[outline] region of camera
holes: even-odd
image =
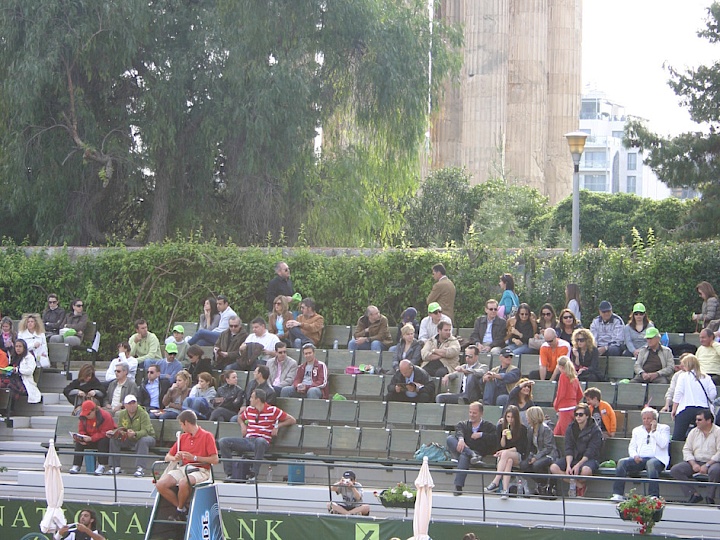
[[[77,523],[72,523],[67,525],[68,529],[68,532],[76,532],[77,530]]]

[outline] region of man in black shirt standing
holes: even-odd
[[[268,284],[266,295],[266,305],[268,312],[272,312],[274,299],[278,296],[284,296],[288,303],[292,302],[292,297],[294,293],[293,286],[290,277],[290,269],[286,262],[281,261],[276,264],[275,270],[276,275]]]

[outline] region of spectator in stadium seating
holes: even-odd
[[[88,323],[88,317],[84,311],[84,302],[80,299],[74,299],[72,303],[72,313],[66,313],[58,334],[51,337],[49,342],[58,343],[66,343],[73,347],[79,347],[84,339]]]
[[[69,530],[71,524],[61,527],[54,537],[55,540],[63,539],[64,540],[79,540],[83,539],[100,540],[106,540],[104,536],[99,533],[97,529],[98,524],[96,514],[94,510],[87,508],[81,511],[74,531]],[[81,533],[85,536],[81,536],[77,533]]]
[[[604,439],[615,436],[617,429],[617,419],[615,411],[610,404],[602,399],[602,394],[600,389],[595,387],[590,387],[585,390],[584,394],[585,400],[589,407],[591,417],[596,424],[601,430]]]
[[[95,400],[97,404],[102,404],[106,390],[104,385],[99,381],[95,375],[95,369],[92,364],[88,363],[82,365],[78,373],[78,377],[69,383],[65,388],[63,392],[69,403],[78,408],[86,399],[91,399]]]
[[[498,309],[498,305],[497,301],[493,299],[488,299],[485,305],[485,315],[478,317],[475,321],[473,331],[468,341],[477,345],[481,353],[498,354],[505,344],[506,328],[506,321],[497,316]]]
[[[479,349],[474,345],[470,345],[466,348],[465,355],[466,363],[456,367],[453,371],[442,378],[442,385],[447,387],[451,380],[461,378],[460,393],[446,393],[438,394],[436,398],[436,403],[468,404],[480,400],[482,395],[481,383],[482,377],[488,370],[488,366],[479,362]]]
[[[180,413],[178,419],[182,432],[180,440],[176,442],[165,457],[164,461],[174,461],[179,462],[179,467],[173,470],[165,472],[157,482],[156,487],[159,494],[174,506],[176,510],[168,519],[175,521],[186,521],[188,512],[186,504],[191,494],[191,487],[197,483],[207,481],[211,475],[210,467],[220,462],[214,436],[197,425],[197,417],[193,411],[187,410]]]
[[[664,406],[660,410],[660,412],[671,412],[673,402],[673,398],[677,384],[679,378],[683,372],[682,363],[683,358],[692,353],[682,353],[679,358],[679,364],[675,366],[675,372],[670,380],[670,383],[664,397]]]
[[[683,448],[683,461],[676,463],[671,469],[671,474],[675,480],[689,481],[696,474],[708,476],[709,483],[720,483],[720,427],[714,424],[714,416],[709,408],[696,411],[695,421],[696,427],[689,432]],[[694,486],[690,484],[683,484],[682,489],[689,498],[687,502],[694,504],[702,502],[702,497]],[[718,488],[714,486],[709,489],[707,503],[715,506],[715,495]]]
[[[266,452],[274,436],[276,436],[279,428],[296,424],[296,419],[284,411],[266,402],[266,396],[264,391],[259,389],[252,392],[250,396],[250,405],[237,417],[242,431],[242,438],[232,437],[224,437],[218,441],[223,463],[224,470],[227,477],[234,480],[245,481],[250,468],[246,461],[241,461],[237,471],[233,471],[233,464],[230,460],[235,452],[241,455],[246,452],[254,452],[254,460],[263,460]],[[261,463],[256,461],[252,465],[250,476],[247,481],[252,483],[257,481]]]
[[[579,479],[583,476],[592,476],[599,468],[599,459],[603,441],[600,429],[594,422],[590,421],[588,404],[580,403],[574,409],[574,420],[568,427],[565,433],[565,455],[550,466],[550,473],[555,475],[564,474],[576,476],[577,479],[566,480],[570,483],[569,497],[584,496],[586,489],[586,482]]]
[[[160,377],[160,370],[158,366],[150,366],[146,373],[146,379],[141,383],[138,396],[140,399],[140,403],[147,411],[160,410],[162,407],[163,400],[171,385],[171,380]]]
[[[275,394],[279,396],[284,387],[291,386],[297,373],[298,365],[296,360],[287,355],[287,345],[283,342],[278,342],[275,346],[275,358],[270,359],[267,364],[269,371],[269,376],[268,381],[272,386]]]
[[[571,344],[558,338],[554,329],[546,329],[544,332],[545,343],[542,344],[539,354],[539,368],[530,372],[528,377],[534,380],[555,380],[559,374],[556,370],[558,358],[562,356],[569,356],[571,352]]]
[[[621,479],[632,473],[638,473],[646,469],[648,478],[657,479],[670,462],[669,450],[670,446],[670,426],[658,423],[659,414],[654,408],[646,407],[641,411],[642,425],[635,427],[632,431],[632,435],[628,448],[628,456],[618,461],[616,469],[616,476]],[[613,493],[612,500],[618,502],[625,500],[624,494],[625,480],[617,480],[613,485]],[[649,482],[648,492],[650,496],[660,497],[660,488],[658,482]]]
[[[565,292],[566,304],[566,309],[569,309],[575,316],[577,323],[581,323],[582,318],[581,313],[581,296],[579,287],[576,283],[571,283],[566,286]]]
[[[272,385],[269,384],[269,378],[270,372],[268,367],[264,365],[259,365],[254,369],[252,378],[248,383],[246,390],[247,401],[245,402],[244,406],[248,406],[250,403],[249,396],[256,390],[262,390],[265,392],[266,402],[272,405],[276,404],[277,396]],[[241,412],[244,407],[241,407]]]
[[[399,365],[398,369],[393,376],[387,388],[387,401],[397,401],[421,403],[430,403],[435,401],[435,389],[434,384],[425,370],[412,364],[409,360],[402,360]]]
[[[381,314],[379,310],[376,306],[371,305],[367,307],[365,314],[358,319],[353,337],[348,344],[348,350],[371,350],[381,352],[387,350],[392,343],[392,337],[389,331],[387,318]]]
[[[218,295],[216,302],[216,306],[220,316],[217,327],[211,328],[204,328],[202,323],[207,321],[207,317],[211,315],[205,310],[201,316],[201,324],[194,336],[188,341],[189,345],[210,346],[214,346],[218,340],[218,335],[229,328],[229,323],[232,317],[238,317],[234,310],[230,307],[227,297],[223,295]],[[205,317],[205,321],[203,321],[203,314]]]
[[[447,277],[445,268],[443,264],[435,264],[432,268],[432,275],[435,282],[426,300],[428,307],[433,303],[438,303],[444,313],[452,320],[454,315],[454,306],[456,294],[456,288],[452,281]]]
[[[18,325],[18,333],[17,338],[23,339],[40,367],[46,368],[50,367],[47,344],[44,326],[39,314],[35,313],[24,314]]]
[[[701,281],[696,287],[697,292],[703,301],[701,312],[693,314],[692,320],[698,322],[704,329],[713,320],[720,318],[720,303],[717,295],[712,285],[706,281]]]
[[[296,375],[292,385],[284,387],[281,391],[281,397],[303,397],[313,399],[329,399],[328,376],[328,372],[326,364],[315,357],[315,346],[311,343],[307,343],[303,345],[302,350],[304,360],[303,364],[298,367]]]
[[[240,347],[245,341],[248,335],[239,316],[234,315],[228,320],[228,328],[220,333],[214,346],[215,362],[215,368],[222,370],[228,366],[236,362],[240,356]]]
[[[540,315],[537,321],[537,325],[538,325],[536,338],[543,339],[543,333],[546,328],[556,328],[558,325],[558,319],[554,307],[549,303],[544,303],[540,310]]]
[[[223,383],[217,390],[216,396],[214,399],[214,409],[210,417],[211,421],[230,421],[239,411],[245,400],[245,394],[243,389],[238,383],[238,373],[233,370],[221,372],[220,377]]]
[[[710,375],[716,385],[720,383],[720,343],[714,341],[714,334],[709,328],[704,328],[700,333],[700,344],[695,354],[701,366],[703,373]]]
[[[58,334],[65,317],[65,310],[59,306],[59,300],[57,294],[53,293],[48,295],[47,306],[42,314],[42,319],[45,329],[46,339],[50,339],[51,336]]]
[[[270,313],[268,323],[268,331],[277,336],[279,340],[284,342],[288,345],[291,345],[289,335],[289,330],[286,323],[294,318],[288,307],[288,302],[285,296],[277,296],[273,302],[273,307]]]
[[[29,351],[26,342],[21,339],[16,339],[14,346],[14,351],[11,360],[11,364],[14,369],[13,374],[10,378],[9,386],[11,391],[11,397],[14,402],[22,395],[28,395],[28,403],[40,403],[42,398],[41,394],[35,381],[33,375],[36,368],[36,363],[35,359]]]
[[[500,318],[509,319],[513,314],[513,310],[519,307],[520,302],[518,297],[514,290],[514,279],[512,275],[508,273],[501,275],[499,282],[499,285],[503,292],[497,306],[499,307],[498,314]]]
[[[573,348],[571,352],[571,357],[579,379],[582,382],[599,382],[605,379],[604,374],[600,371],[599,362],[599,354],[592,334],[589,330],[582,328],[578,328],[574,333],[571,339]]]
[[[393,358],[393,371],[397,371],[400,362],[406,359],[410,361],[415,365],[420,365],[422,359],[421,355],[423,343],[416,339],[414,327],[409,323],[399,329],[401,333],[401,340],[395,347]]]
[[[556,377],[552,378],[558,380],[558,387],[553,404],[553,408],[557,411],[558,417],[554,432],[557,435],[562,436],[565,432],[568,426],[573,420],[573,415],[576,405],[583,399],[583,392],[572,362],[568,356],[561,356],[558,360],[556,370]]]
[[[210,359],[204,358],[204,353],[202,347],[195,345],[187,347],[187,356],[189,360],[189,364],[187,370],[191,376],[193,383],[197,384],[199,374],[204,372],[212,375],[212,368]],[[178,370],[182,369],[181,365]]]
[[[437,333],[437,325],[442,321],[450,323],[452,328],[452,323],[450,317],[442,313],[442,309],[439,303],[433,302],[428,307],[428,316],[422,319],[419,330],[418,340],[424,344],[424,342],[434,337]]]
[[[128,449],[140,456],[148,455],[150,450],[155,444],[156,435],[148,413],[143,407],[139,406],[136,395],[129,394],[123,399],[124,409],[120,411],[117,417],[118,432],[108,432],[110,453],[117,454],[123,449]],[[144,476],[150,458],[139,456],[136,460],[136,468],[134,476],[139,478]],[[110,456],[110,470],[105,472],[121,474],[120,459],[119,455]]]
[[[552,428],[545,423],[545,414],[541,407],[533,406],[526,410],[528,445],[528,451],[527,458],[520,463],[519,467],[522,472],[541,474],[546,474],[549,470],[550,465],[560,458]],[[547,479],[541,478],[535,478],[537,486],[535,495],[542,495],[547,494]]]
[[[534,405],[532,390],[536,381],[525,378],[521,378],[516,386],[510,391],[508,399],[503,412],[510,406],[514,406],[517,407],[520,413],[520,418],[523,425],[528,426],[527,422],[526,411]]]
[[[263,352],[258,359],[258,363],[265,364],[271,358],[275,356],[275,344],[280,341],[277,335],[272,333],[267,330],[267,322],[261,317],[257,317],[251,321],[251,332],[239,348],[241,355],[250,343],[260,343],[263,347]]]
[[[198,383],[192,387],[187,398],[183,399],[182,408],[184,410],[190,409],[194,411],[199,419],[204,420],[209,418],[212,412],[216,391],[214,384],[214,379],[209,372],[202,372],[198,374]]]
[[[646,345],[645,339],[646,331],[656,325],[648,318],[644,304],[637,303],[633,306],[633,310],[629,317],[628,321],[624,328],[624,341],[626,349],[624,353],[625,356],[631,356],[637,358],[640,349]]]
[[[343,473],[343,477],[337,482],[330,487],[331,491],[340,495],[343,499],[343,503],[336,503],[331,501],[327,505],[328,511],[333,514],[348,515],[362,515],[367,516],[370,512],[370,505],[362,503],[362,485],[356,481],[356,476],[353,471],[349,470]]]
[[[498,442],[496,428],[494,424],[483,419],[484,408],[482,403],[476,401],[469,404],[468,409],[469,420],[458,422],[455,428],[455,433],[447,437],[446,446],[452,457],[458,460],[457,470],[454,483],[455,484],[454,495],[461,496],[470,465],[482,462],[483,456],[492,455],[496,451]]]
[[[711,405],[717,394],[717,389],[711,378],[703,372],[696,356],[689,354],[682,358],[681,365],[683,371],[678,378],[673,397],[672,416],[675,420],[672,440],[686,441],[686,432],[693,423],[697,414]]]
[[[555,329],[557,337],[567,342],[571,342],[574,331],[583,327],[576,318],[574,313],[570,310],[566,308],[561,311],[558,317],[558,323]]]
[[[516,385],[520,379],[521,375],[520,369],[516,366],[512,364],[514,355],[513,351],[508,348],[500,350],[500,365],[493,368],[484,374],[482,378],[484,384],[483,393],[483,403],[486,405],[493,405],[504,406],[507,402],[509,398],[509,394]]]
[[[600,355],[616,356],[620,356],[624,349],[624,329],[625,325],[620,317],[613,313],[611,303],[604,299],[599,306],[599,315],[594,318],[590,326],[590,330],[594,336],[598,349]]]
[[[495,454],[497,461],[497,473],[509,473],[513,466],[517,467],[526,457],[528,450],[528,438],[527,429],[521,422],[518,408],[514,406],[508,406],[503,414],[503,418],[498,423],[499,450]],[[499,489],[501,499],[508,499],[510,479],[510,474],[497,474],[485,489],[488,492],[493,492]]]
[[[319,346],[324,326],[324,318],[316,312],[316,306],[315,301],[311,298],[306,298],[301,301],[300,307],[301,315],[295,320],[288,321],[287,326],[291,338],[295,348],[300,348],[307,343],[312,343],[315,347]]]
[[[203,310],[199,318],[198,329],[213,331],[219,326],[220,320],[220,315],[218,311],[216,298],[212,297],[209,297],[203,301]],[[185,339],[189,342],[189,337]]]
[[[166,345],[173,343],[178,347],[177,359],[181,364],[185,365],[187,358],[187,350],[189,346],[184,334],[184,327],[178,324],[172,327],[172,335],[165,340]]]
[[[506,323],[507,341],[508,347],[512,349],[516,355],[526,354],[536,352],[529,346],[529,342],[537,333],[538,327],[535,314],[531,312],[529,305],[525,303],[521,303],[518,308],[515,316],[508,318]]]
[[[129,365],[125,362],[121,362],[116,365],[115,372],[116,378],[108,385],[107,392],[103,401],[103,408],[115,416],[123,406],[123,402],[126,396],[131,394],[137,396],[138,392],[137,386],[133,380],[129,378]]]
[[[161,377],[172,381],[178,372],[180,372],[183,368],[182,364],[177,359],[177,346],[172,343],[165,346],[165,358],[156,363],[160,370]]]
[[[75,443],[73,465],[70,470],[70,474],[78,474],[83,463],[84,451],[88,449],[95,449],[100,453],[97,457],[98,465],[95,471],[95,475],[105,474],[105,469],[108,464],[109,440],[106,435],[109,430],[113,430],[117,427],[111,413],[99,407],[91,400],[87,400],[82,403],[78,426],[78,435],[74,437]]]
[[[182,370],[176,374],[175,382],[166,393],[162,401],[163,410],[150,410],[150,418],[171,419],[177,418],[182,410],[182,405],[184,401],[189,395],[191,387],[191,377],[187,371]]]
[[[14,343],[17,338],[16,334],[13,330],[13,321],[8,317],[3,317],[0,321],[0,334],[1,340],[0,347],[9,359],[12,355],[14,350]]]
[[[634,366],[635,376],[630,382],[645,383],[668,384],[671,376],[673,375],[675,368],[673,354],[671,350],[661,344],[660,331],[656,328],[652,327],[647,329],[645,335],[646,345],[639,349]]]
[[[104,381],[106,386],[116,378],[115,372],[115,368],[119,362],[126,362],[129,367],[129,377],[134,380],[137,373],[138,361],[130,353],[130,345],[126,342],[121,342],[117,344],[118,356],[112,360],[106,372]]]
[[[418,339],[420,327],[420,323],[416,320],[417,314],[417,310],[413,307],[407,307],[401,315],[401,325],[398,329],[397,337],[395,342],[399,342],[402,339],[401,334],[401,329],[403,325],[410,324],[414,327],[414,335],[416,339]],[[391,346],[391,352],[393,349]]]
[[[279,261],[275,266],[275,276],[268,284],[266,292],[266,306],[268,312],[272,312],[274,308],[274,304],[280,296],[285,302],[285,308],[292,301],[292,297],[294,293],[292,282],[290,278],[290,271],[289,267],[285,261]]]
[[[162,354],[159,340],[156,335],[148,330],[147,320],[143,319],[137,319],[134,326],[136,331],[128,340],[130,347],[130,355],[137,359],[138,364],[142,364],[146,370],[151,365],[159,363],[162,358]]]
[[[442,320],[438,325],[438,334],[432,338],[426,341],[421,352],[422,361],[421,366],[430,376],[437,377],[442,377],[455,370],[459,363],[460,345],[458,339],[452,335],[452,325]]]

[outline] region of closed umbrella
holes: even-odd
[[[430,540],[429,531],[429,527],[432,511],[432,490],[434,486],[434,482],[430,473],[428,462],[428,458],[424,457],[418,476],[415,481],[415,485],[417,492],[413,520],[413,540]]]
[[[61,507],[63,503],[64,495],[64,489],[61,471],[61,464],[54,445],[54,441],[50,440],[49,446],[44,465],[44,474],[46,497],[48,506],[40,525],[40,528],[43,533],[54,533],[67,524],[64,512]]]

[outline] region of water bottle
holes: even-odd
[[[576,481],[574,480],[570,480],[570,484],[568,494],[568,496],[572,498],[577,497],[577,490]]]
[[[267,482],[270,483],[272,482],[273,475],[272,470],[272,466],[268,466],[267,478]]]
[[[333,343],[333,349],[338,349],[339,343],[339,342],[336,338]]]
[[[518,496],[521,497],[528,494],[528,487],[527,482],[525,478],[521,478],[518,483]]]

